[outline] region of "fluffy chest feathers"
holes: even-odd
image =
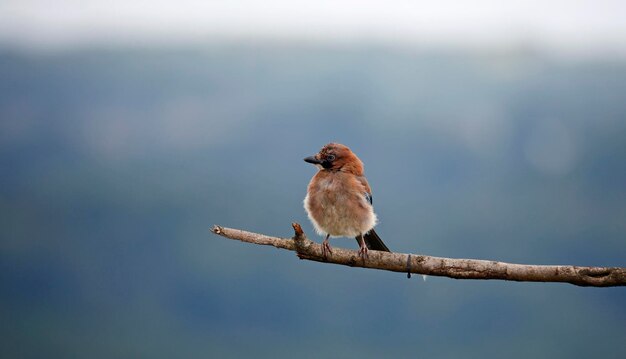
[[[367,232],[376,225],[376,216],[373,212],[373,208],[366,197],[369,190],[365,178],[342,172],[319,171],[310,182],[307,195],[304,201],[304,206],[317,232],[323,235],[354,237]]]

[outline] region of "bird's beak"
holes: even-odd
[[[304,161],[313,164],[320,164],[323,162],[319,160],[314,156],[312,156],[304,158]]]

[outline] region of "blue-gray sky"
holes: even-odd
[[[164,44],[230,39],[278,39],[350,42],[371,41],[427,45],[478,46],[495,46],[519,44],[589,55],[600,53],[626,53],[626,3],[618,0],[590,1],[513,1],[483,0],[468,2],[444,0],[427,2],[367,0],[332,1],[326,0],[299,2],[280,0],[257,1],[247,0],[214,1],[180,0],[176,1],[154,0],[125,1],[121,0],[0,0],[0,43],[37,48],[55,48],[91,44]]]

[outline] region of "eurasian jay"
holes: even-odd
[[[322,246],[324,256],[332,252],[329,242],[329,237],[355,237],[360,247],[359,253],[362,258],[367,257],[368,249],[382,251],[390,251],[378,236],[373,228],[377,223],[377,217],[373,210],[373,204],[371,190],[364,173],[363,163],[347,146],[336,143],[328,143],[316,155],[305,158],[304,161],[314,164],[319,170],[313,177],[308,186],[307,194],[304,200],[304,207],[315,229],[320,235],[325,236]]]

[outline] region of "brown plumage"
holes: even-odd
[[[304,202],[304,206],[310,219],[318,233],[326,236],[323,244],[324,254],[333,253],[328,241],[329,237],[354,237],[359,244],[361,256],[366,257],[368,249],[384,251],[390,251],[373,229],[377,222],[377,217],[373,210],[371,189],[364,175],[363,163],[346,145],[331,143],[323,147],[316,155],[305,158],[305,161],[316,165],[319,169],[309,184]]]

